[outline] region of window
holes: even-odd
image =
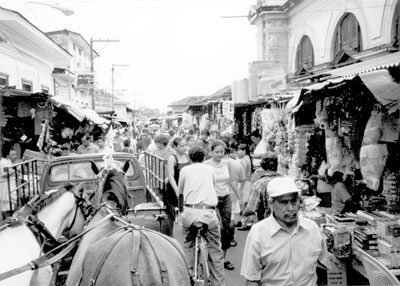
[[[73,44],[73,48],[74,52],[76,50],[76,46],[74,42]]]
[[[27,91],[33,91],[32,85],[32,81],[27,81],[29,80],[22,79],[22,90]]]
[[[7,74],[1,73],[0,74],[0,87],[7,87],[9,84],[9,76]]]
[[[42,85],[41,87],[42,93],[44,93],[48,94],[49,92],[49,87]]]
[[[356,18],[353,14],[349,13],[344,16],[344,17],[339,23],[335,33],[334,50],[334,55],[335,59],[343,50],[346,54],[351,55],[361,51],[362,47],[361,45],[362,41],[361,32],[359,24]]]
[[[299,75],[305,74],[309,72],[312,68],[314,65],[314,60],[313,47],[310,38],[307,36],[303,36],[297,49],[296,58],[296,74]]]
[[[87,180],[91,180],[95,179],[95,175],[91,168],[91,162],[81,161],[79,162],[70,162],[53,165],[50,170],[50,174],[49,178],[48,178],[50,182],[71,181]],[[126,176],[131,177],[135,175],[135,170],[131,161],[130,166],[127,171]],[[104,167],[104,161],[96,161],[96,166],[100,169]],[[126,163],[116,160],[117,164],[118,164],[122,167]]]
[[[79,55],[81,55],[81,51],[82,52],[80,48],[79,50]]]

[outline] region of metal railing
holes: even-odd
[[[167,184],[167,161],[156,155],[146,152],[136,153],[135,155],[137,158],[143,169],[144,177],[145,175],[146,186],[148,190],[153,196],[157,198],[160,205],[163,206],[162,200],[160,199],[166,190]]]
[[[3,191],[8,191],[9,208],[9,212],[11,213],[23,206],[27,202],[36,195],[39,194],[39,179],[38,172],[37,159],[33,159],[14,164],[8,167],[5,167],[4,171],[5,177],[7,184],[8,190],[0,190]]]

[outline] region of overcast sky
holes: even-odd
[[[131,104],[142,105],[166,111],[168,104],[188,96],[210,95],[235,80],[246,78],[248,74],[248,63],[256,60],[256,49],[255,26],[250,25],[246,17],[236,18],[220,18],[224,16],[243,16],[248,14],[250,5],[255,4],[254,0],[105,0],[37,1],[71,8],[76,13],[70,16],[65,16],[58,11],[47,6],[24,1],[16,0],[12,1],[0,1],[0,5],[6,8],[16,10],[44,32],[66,29],[79,33],[89,42],[90,38],[97,39],[119,39],[118,43],[94,43],[94,48],[100,55],[94,64],[101,87],[111,90],[111,64],[129,65],[129,67],[115,67],[115,89],[125,89]]]

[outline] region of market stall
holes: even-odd
[[[42,93],[33,93],[25,91],[13,89],[0,89],[0,96],[2,99],[2,107],[1,112],[3,115],[4,120],[1,127],[1,135],[2,147],[6,149],[13,148],[17,151],[18,157],[20,158],[26,149],[37,149],[36,145],[39,139],[42,129],[42,118],[44,122],[52,117],[51,110],[47,104],[47,102],[49,95]]]
[[[292,176],[301,177],[306,170],[308,174],[317,174],[322,164],[326,165],[325,176],[332,176],[339,171],[347,180],[346,185],[351,195],[359,204],[359,209],[356,213],[347,212],[340,214],[329,208],[319,208],[319,198],[312,197],[305,201],[303,215],[313,219],[320,224],[327,239],[328,248],[332,254],[332,261],[335,266],[335,271],[328,274],[328,285],[339,285],[335,281],[344,285],[356,274],[361,278],[367,279],[367,283],[362,285],[373,284],[375,280],[386,281],[387,285],[396,285],[400,284],[396,277],[400,275],[400,188],[399,183],[400,167],[398,163],[400,159],[399,136],[400,132],[399,97],[400,84],[393,77],[389,82],[385,71],[385,81],[379,80],[379,75],[375,74],[375,81],[371,81],[371,75],[361,77],[357,76],[328,81],[303,90],[297,102],[293,107],[292,112],[296,137],[295,148],[292,158]]]

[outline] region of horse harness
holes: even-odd
[[[15,216],[10,217],[9,224],[11,226],[21,224],[19,223],[24,222],[31,231],[35,237],[38,243],[42,247],[42,251],[46,253],[52,249],[60,245],[61,244],[57,240],[51,233],[42,221],[38,217],[39,209],[34,205],[35,201],[31,201],[26,204],[29,208],[29,210],[23,210],[17,211]],[[92,209],[92,207],[82,196],[78,196],[73,190],[73,186],[71,184],[67,184],[65,187],[66,190],[71,191],[74,195],[76,202],[76,206],[73,219],[69,227],[64,231],[69,232],[73,226],[77,217],[78,209],[80,209],[85,219],[89,216]],[[78,188],[81,186],[79,184]],[[40,198],[38,197],[36,200]]]
[[[48,266],[58,261],[68,254],[74,247],[77,241],[76,242],[77,235],[74,239],[61,243],[54,237],[42,221],[37,216],[39,210],[34,206],[34,202],[41,197],[38,197],[26,204],[30,210],[24,209],[15,212],[14,215],[5,220],[5,224],[1,226],[0,230],[7,227],[12,227],[21,225],[23,222],[28,227],[33,234],[41,248],[41,251],[45,254],[34,260],[29,262],[25,265],[5,272],[0,274],[0,281],[1,281],[29,270],[33,270]],[[73,192],[76,200],[76,206],[74,216],[72,222],[66,231],[70,230],[74,224],[78,213],[78,209],[80,209],[85,219],[89,216],[93,208],[83,197],[77,196],[75,192],[72,191],[72,185],[69,184],[64,187],[68,190]],[[72,243],[62,250],[62,248],[72,241]],[[54,254],[57,251],[61,252]]]
[[[133,233],[132,243],[130,267],[131,274],[131,286],[141,286],[139,275],[139,255],[140,249],[141,231],[142,227],[127,223],[127,222],[117,217],[113,217],[116,219],[124,223],[125,225],[118,228],[110,233],[108,236],[113,234],[123,229],[127,230],[119,238],[114,240],[105,250],[103,254],[98,261],[98,263],[95,269],[92,273],[89,282],[89,286],[95,286],[100,273],[107,259],[114,248],[118,243],[122,239],[126,233],[131,232]],[[168,276],[168,269],[166,263],[155,256],[159,266],[161,278],[162,286],[170,286],[170,282]],[[82,277],[77,285],[81,285]],[[157,232],[147,229],[145,230],[148,231],[157,233]],[[176,246],[171,243],[172,246],[176,248]],[[186,260],[182,257],[184,262]]]

